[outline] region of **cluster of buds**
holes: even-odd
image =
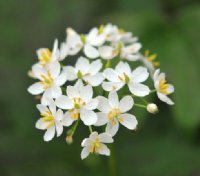
[[[81,153],[81,158],[84,159],[91,153],[96,153],[108,156],[110,152],[109,148],[104,143],[112,143],[114,136],[117,134],[120,124],[130,130],[136,129],[138,124],[137,118],[132,113],[133,107],[139,107],[144,108],[150,113],[154,114],[159,111],[157,105],[153,103],[148,103],[145,99],[150,93],[156,93],[160,100],[170,105],[174,104],[172,100],[167,96],[175,91],[173,85],[166,83],[165,74],[158,69],[159,63],[155,61],[156,55],[150,55],[147,50],[144,55],[141,52],[142,45],[138,40],[131,32],[127,32],[111,24],[106,24],[108,25],[92,28],[88,34],[79,34],[71,28],[66,28],[67,36],[65,41],[59,47],[56,39],[52,51],[47,48],[42,48],[37,50],[38,60],[32,67],[28,75],[37,81],[28,88],[28,92],[37,97],[40,101],[36,108],[40,111],[41,117],[36,123],[36,129],[45,130],[44,141],[49,141],[53,139],[55,135],[58,137],[63,133],[64,126],[68,128],[66,140],[69,144],[73,142],[73,137],[80,121],[89,128],[90,135],[82,141],[81,145],[83,149]],[[98,127],[105,126],[105,131],[99,133],[91,128],[94,126]],[[145,83],[149,77],[155,87],[151,88]],[[77,55],[75,66],[69,65],[72,59],[76,58]],[[145,104],[136,103],[138,96]]]

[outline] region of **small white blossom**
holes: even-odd
[[[119,101],[117,93],[114,91],[113,91],[109,93],[108,99],[107,99],[104,97],[100,96],[98,97],[99,103],[98,107],[96,108],[102,111],[97,113],[98,117],[97,123],[94,125],[99,126],[101,126],[107,124],[106,128],[106,132],[112,135],[113,136],[116,134],[119,128],[119,123],[120,123],[127,128],[131,130],[134,130],[136,127],[138,123],[134,115],[127,113],[133,106],[134,104],[134,102],[131,96],[126,96],[124,97]]]
[[[62,122],[63,114],[62,110],[58,109],[56,112],[56,107],[52,99],[50,102],[49,100],[49,105],[47,106],[41,105],[43,104],[38,104],[37,107],[41,114],[42,118],[39,119],[36,123],[36,128],[43,130],[47,130],[46,131],[44,135],[44,141],[48,141],[52,140],[55,135],[56,132],[58,137],[62,134],[63,130]]]
[[[108,156],[110,155],[110,151],[109,148],[103,143],[113,143],[113,139],[112,138],[109,134],[105,133],[98,134],[97,132],[92,132],[89,137],[90,138],[86,138],[82,141],[81,146],[84,147],[81,153],[81,159],[85,159],[91,153],[99,154]]]
[[[52,52],[47,48],[41,48],[37,50],[37,52],[39,63],[42,66],[47,66],[48,64],[52,64],[51,63],[56,61],[59,60],[59,52],[58,45],[58,41],[57,38],[54,42],[54,44]]]
[[[49,65],[49,69],[45,70],[47,69],[41,67],[38,65],[34,65],[32,69],[33,74],[36,78],[40,80],[32,85],[28,88],[28,92],[32,94],[33,95],[38,95],[44,92],[42,100],[43,101],[42,104],[46,104],[45,101],[46,98],[56,98],[62,94],[62,91],[60,87],[61,86],[66,82],[67,78],[66,72],[61,72],[60,66],[59,62],[55,61],[55,62]]]
[[[75,67],[70,66],[66,66],[64,69],[66,72],[68,76],[68,80],[74,81],[72,80],[80,79],[84,80],[84,81],[92,86],[99,86],[103,81],[105,79],[102,73],[98,72],[100,71],[102,67],[102,63],[100,60],[96,60],[90,63],[89,64],[89,60],[83,57],[80,57],[77,61],[75,65]]]
[[[56,99],[56,105],[60,108],[66,110],[68,110],[65,114],[64,116],[63,123],[65,126],[69,126],[75,121],[81,119],[85,125],[91,125],[95,124],[97,120],[97,116],[95,112],[94,113],[94,109],[96,109],[98,105],[98,101],[96,98],[92,98],[93,96],[93,91],[91,86],[90,85],[84,86],[81,80],[77,80],[79,81],[74,85],[76,86],[67,86],[67,97],[66,95],[62,95]]]
[[[170,94],[174,92],[174,86],[170,84],[167,84],[166,82],[165,73],[160,73],[160,69],[157,69],[154,74],[154,86],[157,92],[157,95],[160,100],[170,105],[172,105],[175,103],[167,96]]]
[[[134,95],[138,96],[143,97],[149,94],[150,90],[147,85],[141,84],[141,83],[145,81],[148,78],[149,74],[147,71],[148,70],[144,67],[138,67],[133,71],[131,71],[131,69],[128,63],[124,62],[119,62],[115,69],[115,70],[111,68],[108,68],[104,70],[104,75],[109,82],[103,82],[102,85],[103,89],[107,91],[118,90],[122,88],[123,86],[127,84],[131,93]]]

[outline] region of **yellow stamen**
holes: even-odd
[[[43,66],[49,63],[52,55],[51,51],[47,48],[43,49],[42,48],[40,55],[38,59],[39,59],[41,65]]]
[[[69,110],[70,114],[70,118],[72,118],[74,120],[78,120],[79,118],[79,111],[76,109],[73,109]]]
[[[47,111],[43,113],[40,115],[44,117],[41,119],[45,122],[46,122],[50,123],[46,126],[46,130],[47,129],[54,125],[55,121],[54,122],[54,118],[51,112],[49,111]]]
[[[159,82],[159,91],[164,94],[167,95],[170,93],[166,90],[169,88],[169,84],[166,84],[166,80],[165,79],[161,79]]]
[[[48,70],[47,75],[41,75],[41,78],[44,80],[38,83],[42,84],[44,87],[44,89],[46,89],[50,87],[51,87],[52,83],[53,83],[53,79],[50,72]]]
[[[154,67],[156,67],[160,66],[160,63],[156,61],[155,60],[157,56],[157,54],[152,54],[151,56],[149,50],[146,50],[144,54],[145,58],[150,62],[151,62]]]
[[[100,143],[98,138],[96,138],[91,144],[90,149],[90,153],[98,153],[99,149],[103,148],[102,147],[101,143]]]

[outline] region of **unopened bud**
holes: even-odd
[[[156,104],[152,103],[151,103],[147,105],[147,110],[149,113],[156,114],[158,112],[158,108]]]
[[[72,135],[68,135],[66,138],[67,145],[68,144],[72,144],[73,142],[73,136]]]

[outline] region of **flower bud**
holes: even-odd
[[[66,140],[67,144],[72,144],[73,142],[73,136],[71,135],[67,135]]]
[[[158,112],[158,108],[156,104],[153,103],[149,103],[147,106],[147,110],[149,113],[156,114]]]

